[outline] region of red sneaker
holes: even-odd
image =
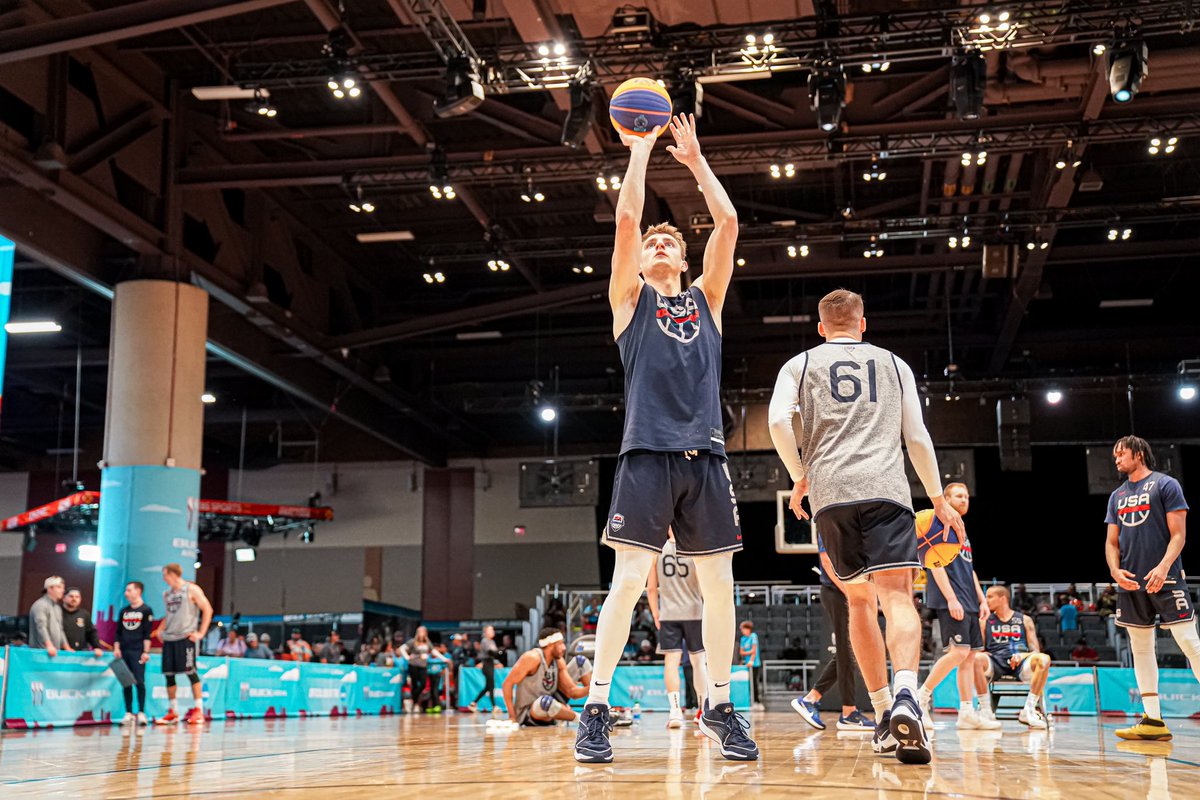
[[[165,715],[156,719],[154,724],[163,725],[177,724],[180,719],[178,715],[174,709],[170,709]]]
[[[203,712],[195,707],[187,711],[184,718],[185,722],[190,725],[203,725],[206,721]]]

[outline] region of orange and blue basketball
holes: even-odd
[[[962,547],[954,530],[945,528],[932,509],[926,509],[917,513],[915,526],[918,543],[918,555],[926,568],[944,568],[955,560],[960,554]]]
[[[615,90],[610,101],[610,119],[614,127],[618,132],[634,136],[646,136],[657,126],[665,128],[671,118],[672,102],[667,90],[652,78],[634,78],[626,81]]]

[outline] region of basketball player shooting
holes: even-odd
[[[1173,735],[1162,720],[1155,641],[1156,625],[1170,630],[1196,677],[1200,681],[1200,639],[1180,557],[1186,540],[1187,503],[1177,480],[1153,469],[1155,461],[1150,445],[1138,436],[1125,436],[1114,445],[1113,453],[1116,469],[1125,475],[1127,480],[1111,494],[1108,502],[1106,556],[1110,571],[1119,588],[1116,623],[1128,631],[1136,680],[1145,710],[1138,724],[1117,731],[1118,738],[1136,740],[1170,740]]]
[[[862,298],[849,290],[835,290],[820,300],[818,331],[826,342],[793,358],[780,371],[768,413],[772,440],[794,483],[790,506],[798,518],[808,518],[801,501],[809,492],[815,522],[838,579],[844,583],[849,606],[851,644],[873,703],[877,723],[873,746],[878,753],[893,753],[903,763],[929,763],[932,755],[917,699],[921,622],[911,599],[915,569],[920,568],[911,495],[905,471],[901,437],[938,518],[964,538],[965,530],[960,516],[943,495],[935,452],[923,419],[912,369],[893,353],[861,341],[866,328]],[[892,689],[887,684],[887,656],[890,652],[895,675]],[[881,607],[886,620],[887,648],[876,617]]]
[[[693,118],[678,115],[669,123],[674,142],[667,151],[691,171],[707,202],[714,226],[704,253],[703,274],[687,289],[682,288],[681,277],[688,268],[685,243],[677,228],[665,222],[641,231],[647,165],[660,129],[642,137],[620,134],[631,153],[616,211],[616,233],[609,292],[614,334],[625,371],[625,424],[604,540],[617,551],[612,586],[598,619],[592,686],[578,731],[574,758],[583,763],[611,763],[609,693],[615,669],[629,634],[632,612],[673,525],[679,554],[693,559],[703,599],[702,636],[708,655],[708,679],[700,729],[719,744],[722,755],[729,760],[757,760],[758,748],[746,732],[750,726],[729,701],[735,630],[732,554],[742,548],[737,506],[725,455],[720,399],[721,311],[732,275],[738,223],[732,202],[702,155]]]

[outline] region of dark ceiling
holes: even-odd
[[[169,3],[19,1],[0,4],[0,230],[19,244],[14,314],[51,314],[65,325],[62,335],[11,339],[0,456],[10,466],[46,465],[72,446],[76,355],[82,363],[81,431],[85,461],[98,461],[106,369],[109,286],[132,277],[179,278],[211,292],[209,384],[220,399],[206,417],[206,464],[236,465],[245,408],[249,465],[298,458],[450,457],[546,451],[552,433],[534,417],[535,392],[566,407],[557,439],[564,452],[614,452],[620,436],[622,379],[604,295],[616,192],[600,192],[594,177],[623,172],[624,153],[604,115],[606,96],[629,73],[662,77],[676,93],[699,77],[704,84],[701,142],[735,202],[742,225],[738,266],[725,315],[725,381],[731,405],[761,402],[782,362],[815,339],[815,301],[837,285],[864,292],[871,340],[900,352],[929,382],[930,395],[1001,397],[1057,384],[1124,398],[1128,384],[1158,399],[1182,359],[1200,357],[1200,331],[1190,310],[1200,291],[1200,74],[1193,68],[1200,51],[1189,4],[1161,2],[1008,2],[1016,37],[986,50],[985,115],[960,122],[948,95],[951,56],[988,6],[924,2],[661,2],[648,5],[659,26],[655,39],[622,48],[610,27],[616,5],[559,0],[330,0]],[[559,143],[571,93],[517,86],[511,76],[538,63],[538,44],[565,42],[571,69],[587,62],[597,74],[585,141],[573,150]],[[441,52],[459,33],[498,76],[475,112],[442,120],[432,113],[443,86]],[[674,219],[685,231],[697,265],[705,236],[689,223],[705,206],[693,180],[662,152],[651,164],[645,222]],[[1092,54],[1137,34],[1147,43],[1150,71],[1134,101],[1119,105],[1110,98],[1105,57]],[[815,59],[833,59],[847,70],[847,106],[833,134],[818,130],[806,83]],[[336,101],[324,84],[331,29],[366,89],[357,100]],[[780,69],[733,82],[742,41],[775,31]],[[266,119],[236,101],[198,101],[193,86],[266,87],[279,115]],[[427,187],[434,149],[443,154],[456,199],[436,201]],[[981,268],[984,244],[1010,247],[1016,266],[989,278]],[[411,231],[412,241],[361,244],[357,234]],[[1151,156],[1146,148],[1152,136],[1178,136],[1175,153]],[[795,163],[795,178],[771,178],[770,164]],[[547,198],[542,204],[519,199],[531,179]],[[359,194],[377,207],[369,216],[347,208]],[[1200,436],[1192,411],[1175,434]],[[987,161],[963,167],[961,154],[983,150]],[[891,61],[887,71],[860,69],[872,58]],[[495,257],[514,265],[507,273],[487,269]],[[808,247],[808,257],[788,258],[788,245]],[[873,161],[886,180],[864,181]],[[883,257],[863,258],[873,238]],[[1152,304],[1102,308],[1132,298]]]

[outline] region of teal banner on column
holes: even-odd
[[[166,587],[160,573],[166,563],[180,563],[186,580],[194,579],[198,539],[198,519],[200,476],[199,470],[152,466],[107,467],[102,474],[98,530],[99,559],[95,569],[94,605],[97,628],[103,641],[113,641],[116,614],[125,603],[123,592],[128,581],[140,581],[145,584],[145,599],[158,616],[162,614],[162,593]]]
[[[4,378],[6,363],[7,339],[7,331],[5,327],[10,318],[11,300],[14,271],[15,246],[12,241],[0,235],[0,402],[2,402]]]
[[[1044,697],[1045,710],[1051,714],[1093,716],[1098,713],[1097,696],[1096,667],[1057,667],[1051,666]],[[957,687],[957,669],[955,669],[936,687],[933,696],[933,706],[936,710],[947,711],[959,709],[959,695]],[[1102,675],[1108,668],[1099,668]]]

